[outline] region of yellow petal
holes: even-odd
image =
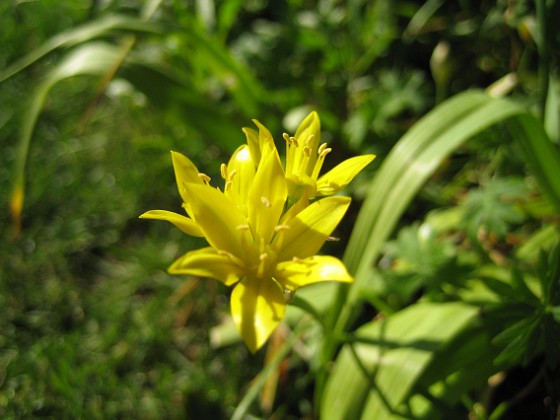
[[[194,183],[203,184],[203,182],[200,178],[198,169],[196,167],[187,157],[180,153],[172,151],[171,153],[177,186],[182,199],[184,203],[189,203],[189,198],[185,188],[185,183]]]
[[[280,222],[281,225],[285,225],[288,221],[294,217],[304,209],[309,206],[309,200],[308,196],[304,195],[300,197],[298,201],[291,205],[288,209],[284,214]]]
[[[144,219],[149,219],[162,220],[167,221],[173,224],[182,231],[188,235],[200,237],[204,236],[197,223],[191,219],[180,214],[168,211],[162,210],[151,210],[145,213],[138,217]]]
[[[244,132],[251,155],[253,159],[257,164],[260,160],[261,156],[259,138],[257,131],[251,128],[243,128],[242,131]]]
[[[336,196],[334,197],[326,197],[315,202],[300,212],[286,223],[288,228],[279,232],[274,238],[272,245],[278,255],[277,257],[279,261],[283,261],[290,260],[294,257],[301,258],[305,258],[316,254],[338,224],[347,210],[351,200],[349,197]]]
[[[237,256],[241,256],[252,241],[250,234],[247,230],[240,228],[247,224],[247,220],[237,208],[234,203],[218,190],[205,185],[187,183],[185,184],[190,200],[191,210],[194,218],[200,227],[210,245],[215,249],[225,251]]]
[[[319,178],[317,184],[317,195],[330,195],[339,191],[351,182],[356,175],[375,158],[375,155],[367,155],[357,156],[344,161]]]
[[[226,184],[224,190],[226,196],[234,202],[242,213],[247,214],[247,198],[255,177],[256,163],[252,157],[249,146],[243,145],[238,148],[233,154],[228,163],[227,168],[227,175]]]
[[[305,174],[300,175],[290,174],[286,174],[286,179],[288,187],[288,192],[291,200],[299,200],[302,196],[306,196],[310,199],[315,198],[316,194],[316,181],[311,177]]]
[[[299,148],[300,150],[300,159],[303,158],[303,147],[307,145],[310,149],[310,157],[304,172],[308,175],[311,175],[317,159],[317,152],[321,137],[321,129],[320,120],[317,112],[313,111],[301,122],[294,136],[300,144]],[[295,166],[299,164],[299,162],[295,162]]]
[[[280,159],[276,148],[268,150],[265,149],[263,154],[252,185],[249,196],[250,202],[248,212],[250,224],[254,234],[263,239],[265,244],[269,243],[283,211],[287,195],[287,190],[286,181]]]
[[[259,144],[261,152],[262,153],[264,146],[270,142],[268,141],[273,141],[273,137],[269,130],[262,124],[257,120],[253,119],[253,123],[258,127],[259,131],[258,135],[259,139]]]
[[[283,291],[279,285],[272,279],[263,278],[265,279],[246,278],[236,285],[231,295],[231,311],[234,322],[248,348],[253,353],[261,347],[265,342],[284,317],[286,304]]]
[[[314,283],[326,281],[333,281],[350,283],[354,280],[349,274],[344,264],[337,258],[330,256],[322,256],[317,255],[303,259],[299,259],[280,263],[277,267],[276,279],[287,289],[295,291],[297,288]]]
[[[171,274],[179,274],[188,275],[211,278],[215,279],[229,286],[237,282],[244,274],[243,269],[226,256],[218,254],[213,248],[208,247],[189,252],[179,258],[169,267],[168,272]]]

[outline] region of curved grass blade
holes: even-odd
[[[514,139],[520,143],[525,153],[525,159],[539,182],[544,194],[560,212],[560,183],[556,180],[560,170],[560,155],[547,137],[541,124],[521,106],[509,100],[492,98],[479,91],[469,91],[456,96],[435,109],[414,126],[399,142],[386,159],[372,183],[358,218],[347,248],[344,259],[350,271],[356,274],[358,282],[368,274],[370,268],[404,211],[425,182],[435,171],[442,161],[467,140],[491,126],[504,121],[514,134]]]
[[[16,236],[21,228],[21,217],[24,201],[25,179],[25,168],[31,140],[38,117],[42,109],[49,91],[56,84],[64,79],[80,75],[88,75],[103,76],[119,62],[120,58],[119,48],[109,44],[97,42],[84,45],[71,52],[58,66],[54,68],[38,87],[32,97],[23,119],[22,126],[16,153],[15,171],[13,185],[10,198],[10,208]]]
[[[560,155],[547,137],[541,124],[522,107],[509,100],[492,98],[480,91],[467,91],[444,102],[418,122],[398,143],[387,157],[371,184],[349,241],[344,260],[350,272],[355,275],[356,280],[351,288],[338,286],[338,293],[331,311],[330,325],[333,329],[332,337],[340,337],[352,318],[363,291],[372,275],[375,261],[404,211],[426,181],[435,171],[441,162],[468,139],[497,123],[505,122],[515,130],[515,140],[521,142],[527,163],[539,182],[546,197],[560,212],[560,184],[556,181],[560,170]],[[325,340],[321,357],[323,361],[331,360],[336,347],[335,338]],[[325,377],[319,376],[317,395],[321,398]]]
[[[186,29],[185,35],[188,37],[189,43],[197,47],[192,52],[196,67],[207,66],[211,73],[219,78],[226,89],[230,92],[238,106],[248,117],[253,118],[260,113],[262,119],[262,111],[259,106],[266,99],[265,90],[261,83],[254,77],[247,67],[234,57],[225,45],[218,40],[218,38],[206,32],[201,28],[199,23],[194,20]]]
[[[0,73],[0,82],[6,80],[55,50],[62,47],[71,47],[120,30],[131,32],[148,33],[163,33],[162,26],[141,19],[118,15],[111,15],[91,22],[89,22],[74,29],[58,34],[51,38],[38,48],[23,57],[8,67]]]

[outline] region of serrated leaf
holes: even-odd
[[[480,188],[471,190],[466,200],[462,205],[464,208],[464,220],[463,222],[467,229],[472,231],[472,235],[476,237],[476,233],[481,226],[485,227],[488,233],[493,233],[500,237],[504,236],[509,229],[510,224],[522,221],[523,217],[515,205],[515,200],[526,199],[527,194],[527,190],[523,182],[519,179],[512,178],[508,179],[500,178],[487,183]]]
[[[495,344],[505,346],[501,353],[495,360],[496,365],[509,364],[526,363],[534,354],[538,345],[540,318],[537,313],[528,316],[515,323],[492,339]]]

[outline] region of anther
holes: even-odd
[[[312,133],[307,139],[305,142],[306,146],[310,146],[312,144],[314,137],[314,136]]]
[[[236,229],[242,231],[246,231],[250,229],[249,225],[247,224],[241,224],[236,227]]]
[[[311,148],[307,146],[304,146],[303,151],[304,155],[308,157],[311,156]]]
[[[209,183],[211,180],[211,178],[207,175],[203,173],[199,172],[201,173],[198,173],[198,177],[206,184],[210,184]]]
[[[285,288],[283,291],[286,302],[290,302],[292,301],[294,297],[294,293],[292,290],[288,289]]]
[[[275,232],[278,232],[288,230],[290,229],[290,226],[286,225],[278,225],[274,227]]]
[[[289,135],[287,133],[283,133],[283,135],[282,135],[284,139],[288,145],[290,144],[290,140],[291,140]]]
[[[231,180],[227,180],[224,187],[224,191],[228,191],[231,190],[233,184]]]
[[[224,180],[227,180],[227,165],[224,163],[222,163],[220,167],[221,175]]]
[[[326,148],[320,153],[320,157],[324,157],[323,158],[329,153],[332,151],[332,148]]]
[[[271,204],[269,200],[265,197],[261,197],[261,201],[265,206],[266,208],[270,208],[271,206]]]
[[[324,143],[320,145],[318,149],[318,154],[321,155],[321,154],[327,147],[327,143]]]
[[[340,238],[332,236],[329,236],[326,240],[331,242],[335,242],[340,241]]]

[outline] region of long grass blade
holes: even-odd
[[[43,107],[49,91],[56,84],[64,79],[80,75],[91,75],[102,76],[110,69],[114,67],[119,57],[118,48],[106,43],[96,42],[98,43],[90,43],[78,48],[70,54],[56,67],[49,74],[38,87],[32,97],[23,119],[16,155],[14,179],[10,198],[10,208],[15,234],[17,235],[21,228],[21,216],[24,204],[25,186],[25,169],[31,140],[38,117]]]
[[[51,38],[38,48],[34,50],[0,72],[0,82],[6,80],[39,60],[50,53],[59,48],[70,47],[92,40],[119,30],[142,33],[162,33],[164,28],[160,25],[140,19],[118,15],[111,15],[91,22],[89,22],[74,29],[58,34]]]

